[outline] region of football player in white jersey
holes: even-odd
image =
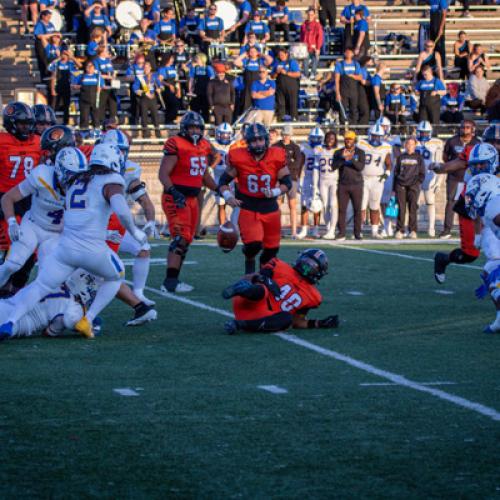
[[[306,237],[308,232],[309,216],[310,211],[313,215],[313,222],[314,224],[312,234],[313,238],[319,238],[319,227],[322,205],[319,186],[319,176],[320,166],[322,159],[325,154],[323,143],[325,138],[325,133],[319,127],[315,127],[311,131],[308,137],[308,142],[300,147],[305,159],[304,166],[302,173],[301,190],[301,221],[302,225],[301,229],[297,234],[297,239],[302,239]],[[326,156],[322,161],[327,162]]]
[[[416,152],[421,155],[424,161],[426,170],[426,176],[422,186],[422,190],[425,202],[427,207],[429,223],[428,228],[428,235],[435,238],[435,222],[436,216],[435,199],[442,183],[443,177],[436,174],[433,169],[428,167],[434,164],[440,164],[443,160],[443,154],[444,146],[442,140],[432,137],[433,129],[429,121],[423,121],[418,124],[416,133],[418,142]]]
[[[339,175],[338,170],[333,168],[333,156],[337,148],[337,137],[334,131],[327,131],[325,135],[323,153],[320,158],[319,165],[319,173],[320,195],[324,211],[324,218],[326,225],[326,232],[322,238],[329,240],[335,240],[335,233],[338,217],[337,188]]]
[[[483,227],[480,240],[480,247],[487,260],[481,275],[484,284],[475,291],[478,298],[483,298],[489,293],[496,308],[496,320],[483,330],[487,333],[495,333],[500,332],[500,215],[500,179],[494,175],[488,174],[480,174],[472,177],[468,183],[465,195],[465,206],[470,216],[475,219],[480,216]]]
[[[364,221],[366,217],[366,210],[370,208],[370,213],[371,233],[373,238],[382,238],[383,236],[379,234],[380,214],[380,206],[385,182],[391,173],[391,146],[382,140],[385,135],[385,131],[380,124],[374,124],[369,131],[368,140],[360,140],[357,146],[365,152],[365,159],[366,163],[363,172],[363,179],[364,181],[363,188],[362,217]]]
[[[132,270],[133,293],[126,283],[122,283],[117,298],[123,301],[134,309],[134,317],[124,324],[128,326],[137,326],[145,322],[156,319],[157,313],[153,309],[155,302],[147,298],[144,293],[150,266],[150,246],[147,242],[141,246],[123,227],[113,213],[108,226],[108,245],[114,251],[119,251],[131,254],[135,258]],[[123,174],[125,182],[125,193],[130,207],[137,203],[143,208],[146,223],[143,229],[148,237],[157,237],[155,217],[155,209],[147,191],[145,183],[141,181],[141,166],[128,158],[130,147],[129,137],[122,131],[115,128],[106,132],[99,142],[104,144],[108,143],[115,144],[122,153],[125,164]]]
[[[81,171],[73,160],[75,153],[75,149],[67,148],[58,153],[57,164],[64,167],[56,169],[60,181],[66,192],[66,200],[63,231],[55,249],[46,260],[46,265],[40,270],[37,279],[13,297],[15,309],[4,321],[0,328],[0,340],[12,336],[13,325],[31,309],[44,296],[54,291],[76,270],[81,268],[87,272],[103,279],[90,308],[75,325],[75,329],[87,338],[93,338],[92,320],[108,305],[118,292],[124,273],[124,268],[120,259],[106,244],[108,222],[112,212],[116,213],[120,221],[133,237],[142,245],[148,240],[146,234],[135,226],[132,215],[125,199],[125,182],[121,173],[124,166],[122,156],[115,144],[99,144],[94,147],[87,170]]]
[[[41,147],[48,152],[45,162],[39,165],[28,174],[25,180],[7,192],[2,198],[1,204],[5,218],[8,222],[8,231],[12,244],[9,252],[0,268],[0,288],[6,284],[12,274],[21,269],[36,250],[40,267],[45,258],[53,249],[62,230],[64,207],[64,196],[61,191],[55,172],[53,162],[58,151],[67,146],[74,146],[74,139],[73,132],[67,127],[58,125],[45,130],[41,139]],[[15,215],[15,204],[31,195],[31,208],[23,217],[20,225],[17,221]],[[82,152],[79,159],[85,167],[87,163]]]

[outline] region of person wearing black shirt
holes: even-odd
[[[353,131],[348,131],[345,135],[344,139],[345,147],[336,151],[333,158],[333,169],[339,169],[338,200],[338,225],[339,233],[336,240],[343,241],[346,239],[346,219],[349,200],[351,201],[353,207],[354,217],[354,235],[357,240],[362,239],[361,229],[362,223],[362,218],[361,214],[363,193],[363,178],[362,171],[365,165],[365,155],[364,151],[355,146],[357,137]]]
[[[400,239],[403,237],[407,207],[409,212],[409,230],[411,238],[417,238],[417,221],[418,201],[420,193],[421,185],[425,178],[425,165],[422,156],[415,152],[417,142],[415,138],[411,137],[405,141],[405,151],[397,158],[394,173],[394,187],[399,207],[397,223],[396,239]]]

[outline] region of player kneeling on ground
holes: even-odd
[[[251,332],[275,332],[289,328],[334,328],[338,327],[339,320],[337,315],[331,315],[324,319],[307,319],[306,315],[310,309],[318,308],[322,301],[321,295],[315,286],[328,271],[328,259],[324,252],[318,249],[307,249],[300,253],[293,267],[275,257],[256,274],[247,276],[225,289],[222,294],[225,299],[233,298],[233,308],[236,319],[225,323],[224,328],[228,334],[233,334],[240,330]]]

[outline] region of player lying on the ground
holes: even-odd
[[[328,273],[328,259],[324,252],[318,249],[307,249],[300,253],[293,267],[277,258],[270,260],[258,273],[246,276],[224,290],[222,294],[225,299],[233,298],[233,308],[235,320],[226,322],[224,328],[228,334],[233,334],[240,330],[251,332],[275,332],[291,328],[336,328],[339,323],[338,315],[331,315],[323,319],[307,319],[308,310],[318,308],[322,301],[322,297],[316,286],[320,279]]]
[[[483,298],[489,293],[496,308],[496,320],[483,330],[487,333],[495,333],[500,331],[500,241],[498,237],[500,233],[500,179],[493,175],[487,174],[481,174],[473,177],[468,184],[465,199],[466,208],[472,218],[480,217],[483,225],[480,241],[480,246],[487,260],[481,277],[484,284],[475,291],[478,298]]]

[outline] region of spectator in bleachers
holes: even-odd
[[[194,62],[189,72],[189,93],[194,95],[190,104],[191,110],[200,113],[207,123],[209,119],[209,107],[207,97],[207,87],[210,79],[216,76],[212,67],[213,66],[207,65],[207,57],[205,53],[200,53],[195,56]]]
[[[131,35],[128,44],[131,45],[140,45],[149,48],[156,44],[156,32],[151,28],[151,24],[148,19],[142,18],[139,24],[139,29],[134,30]]]
[[[240,55],[234,60],[235,66],[243,69],[244,96],[243,109],[246,110],[252,105],[252,86],[253,82],[259,79],[259,69],[261,65],[270,66],[274,60],[268,55],[264,55],[259,52],[256,46],[251,46],[247,52]]]
[[[319,100],[318,109],[319,107],[318,116],[318,122],[323,124],[323,122],[330,111],[333,110],[337,111],[338,106],[335,101],[335,88],[334,73],[331,71],[329,71],[324,78],[320,81],[318,90]]]
[[[239,10],[239,18],[237,22],[227,31],[230,33],[236,33],[236,39],[240,44],[244,40],[246,25],[251,18],[253,9],[252,4],[247,0],[235,0],[235,3]]]
[[[276,92],[276,85],[274,81],[269,78],[269,71],[267,67],[262,64],[259,69],[259,79],[253,82],[251,87],[254,112],[248,121],[261,123],[268,127],[270,126],[273,120],[276,104],[275,94]]]
[[[370,105],[375,115],[375,119],[377,119],[382,115],[384,111],[386,91],[384,81],[390,71],[390,69],[385,62],[379,62],[376,67],[376,72],[370,79],[370,85],[368,89]]]
[[[57,33],[51,36],[48,41],[47,38],[43,38],[42,41],[46,58],[47,64],[49,64],[56,59],[60,57],[62,49],[62,42],[61,44],[62,39],[61,35]]]
[[[468,64],[468,59],[470,52],[470,43],[468,39],[465,31],[460,31],[458,34],[458,39],[454,43],[454,66],[460,69],[459,78],[464,80],[469,75]]]
[[[63,50],[60,57],[52,62],[48,67],[48,71],[52,73],[52,78],[50,82],[50,95],[49,104],[55,111],[63,110],[63,122],[66,126],[69,122],[69,114],[71,99],[71,86],[72,76],[81,66],[79,61],[75,58],[69,50]]]
[[[280,32],[283,33],[284,41],[290,42],[290,33],[289,10],[286,6],[285,0],[276,0],[276,6],[271,7],[270,12],[269,26],[271,39],[274,41],[277,41],[276,36],[276,32]]]
[[[161,66],[157,70],[156,74],[162,85],[161,92],[163,98],[163,102],[165,106],[164,112],[165,124],[172,124],[177,117],[181,104],[181,89],[178,72],[175,63],[175,54],[172,52],[163,57]]]
[[[224,63],[213,64],[216,76],[209,81],[207,91],[208,103],[213,112],[216,126],[224,122],[231,123],[233,120],[233,114],[235,107],[235,90],[233,84],[226,76],[226,69]]]
[[[416,65],[415,70],[415,76],[414,80],[417,81],[423,79],[422,71],[423,66],[429,66],[434,73],[440,80],[444,80],[444,77],[442,59],[440,53],[436,51],[435,41],[430,40],[426,40],[424,44],[424,50],[419,54]]]
[[[288,49],[280,47],[277,52],[277,56],[273,66],[273,75],[276,79],[276,91],[277,113],[278,121],[282,121],[285,115],[289,115],[293,121],[298,121],[298,99],[300,88],[300,83],[301,73],[299,64],[295,59],[291,59]]]
[[[158,40],[160,44],[171,45],[173,44],[176,38],[177,34],[177,25],[175,19],[175,12],[173,6],[169,6],[162,10],[162,16],[159,22],[155,24],[153,28],[156,34]]]
[[[254,32],[249,32],[246,37],[247,39],[246,43],[241,45],[239,53],[240,55],[244,53],[249,51],[250,47],[256,47],[258,52],[260,53],[264,53],[265,46],[263,44],[259,43],[256,36]]]
[[[268,25],[262,19],[262,14],[259,10],[255,10],[253,14],[252,19],[246,24],[245,29],[245,35],[243,39],[243,44],[248,44],[248,34],[251,32],[255,34],[256,38],[259,42],[264,43],[268,42],[270,38],[270,31]]]
[[[188,8],[186,15],[181,18],[179,25],[179,33],[181,38],[187,43],[192,46],[200,44],[200,39],[199,35],[198,28],[200,21],[200,17],[196,13],[196,9],[192,6]]]
[[[21,18],[24,25],[25,33],[29,33],[28,20],[28,12],[30,13],[32,21],[35,22],[38,18],[38,2],[31,0],[20,0],[21,10]]]
[[[314,8],[310,7],[307,12],[307,17],[306,21],[302,23],[300,31],[300,41],[307,45],[308,56],[304,61],[304,66],[303,71],[305,76],[312,79],[316,78],[317,71],[321,49],[323,45],[324,33],[320,22],[316,18],[316,12]]]
[[[401,86],[399,83],[393,83],[390,88],[390,92],[385,96],[384,105],[384,113],[393,125],[406,125],[406,120],[405,113],[407,104],[405,95],[403,94]]]
[[[98,47],[107,43],[106,38],[105,31],[101,28],[94,28],[91,32],[89,42],[86,48],[86,55],[90,58],[96,57],[97,53]]]
[[[446,67],[446,58],[445,35],[446,20],[448,11],[448,0],[427,0],[430,7],[430,21],[429,38],[435,43],[436,51],[440,54],[443,67]],[[440,76],[441,80],[443,77],[441,74]]]
[[[443,123],[454,124],[460,123],[465,118],[462,111],[465,99],[460,92],[459,84],[452,82],[446,85],[447,91],[441,100],[442,111],[441,116],[441,120]]]
[[[423,66],[422,71],[423,79],[418,81],[415,90],[420,98],[419,102],[418,121],[428,121],[432,124],[439,124],[440,119],[441,99],[446,93],[446,89],[443,82],[434,76],[430,66]]]
[[[202,49],[208,56],[208,50],[212,42],[213,43],[223,43],[225,37],[224,24],[223,19],[217,16],[217,4],[211,4],[208,9],[208,15],[201,19],[198,28],[200,37],[202,44]]]
[[[370,46],[369,27],[368,23],[364,17],[364,10],[360,9],[355,13],[354,33],[352,42],[354,50],[354,54],[358,59],[368,54]]]
[[[491,69],[490,61],[482,46],[478,44],[474,44],[471,52],[469,56],[468,63],[469,74],[473,74],[477,66],[483,66],[485,73]]]
[[[134,59],[134,62],[130,65],[128,67],[125,74],[125,81],[129,82],[130,86],[130,123],[133,125],[137,125],[138,117],[140,113],[136,94],[133,89],[133,86],[137,77],[142,77],[144,74],[145,56],[141,53],[137,53]]]
[[[143,17],[155,24],[160,21],[160,0],[144,0],[143,5]]]
[[[84,13],[86,26],[87,26],[88,30],[92,30],[98,27],[103,29],[109,37],[112,35],[111,21],[107,15],[103,11],[104,7],[101,2],[97,1],[87,8]]]
[[[355,16],[358,11],[362,10],[364,14],[364,19],[369,23],[371,18],[369,9],[364,5],[363,5],[361,0],[352,0],[351,4],[345,6],[341,13],[340,18],[340,22],[345,25],[344,40],[344,48],[354,48],[354,28],[356,20]]]
[[[95,64],[91,61],[87,61],[84,66],[84,73],[76,77],[73,82],[73,87],[76,91],[80,91],[79,101],[80,107],[80,121],[79,126],[81,130],[88,130],[89,126],[89,118],[92,117],[92,127],[97,130],[100,126],[100,117],[99,106],[100,92],[105,83],[103,79],[96,70]]]
[[[320,23],[324,29],[328,25],[330,32],[334,30],[336,25],[336,17],[337,11],[336,4],[336,0],[319,0],[319,4],[320,8],[319,11],[319,15]]]
[[[182,39],[178,39],[175,44],[173,53],[174,57],[174,64],[176,68],[178,75],[179,79],[185,81],[181,83],[181,88],[183,89],[183,93],[187,93],[189,73],[189,69],[192,64],[191,57],[186,50],[186,44]]]
[[[155,134],[157,138],[161,137],[159,126],[157,92],[161,91],[161,83],[153,72],[151,63],[145,61],[144,68],[144,72],[142,76],[136,76],[133,86],[133,90],[137,96],[141,117],[142,134],[143,138],[150,138],[151,133],[148,127],[149,122],[149,115],[155,128]]]
[[[47,60],[44,48],[44,44],[42,40],[49,42],[53,35],[58,34],[52,22],[51,23],[52,14],[50,10],[44,10],[40,12],[40,17],[34,28],[35,44],[35,48],[39,71],[40,71],[40,77],[42,82],[48,76],[47,67]]]
[[[97,71],[102,77],[105,83],[106,88],[101,89],[99,106],[100,120],[102,123],[106,117],[106,113],[108,112],[111,119],[116,119],[117,115],[117,99],[116,90],[111,88],[111,83],[114,78],[115,80],[116,75],[110,55],[106,46],[99,46],[97,53],[97,57],[93,60]]]
[[[358,87],[359,83],[362,79],[360,64],[354,60],[354,54],[352,48],[346,48],[343,60],[336,62],[334,71],[335,77],[336,100],[341,105],[340,120],[342,124],[347,120],[354,125],[358,124],[359,115],[358,110],[358,98],[359,92]]]
[[[487,93],[485,105],[486,109],[486,116],[489,121],[500,120],[500,79],[497,79]]]
[[[271,146],[276,145],[281,139],[281,133],[279,129],[275,127],[273,127],[269,129],[269,142]]]
[[[358,88],[358,114],[359,118],[358,125],[369,125],[370,115],[369,88],[371,84],[370,76],[368,70],[368,66],[372,64],[372,60],[370,56],[364,56],[359,59],[360,71],[362,78],[359,83]]]
[[[470,99],[468,103],[469,107],[478,112],[484,113],[486,109],[486,97],[490,87],[490,85],[485,76],[484,66],[478,65],[475,69],[474,73],[469,77],[467,89]]]

